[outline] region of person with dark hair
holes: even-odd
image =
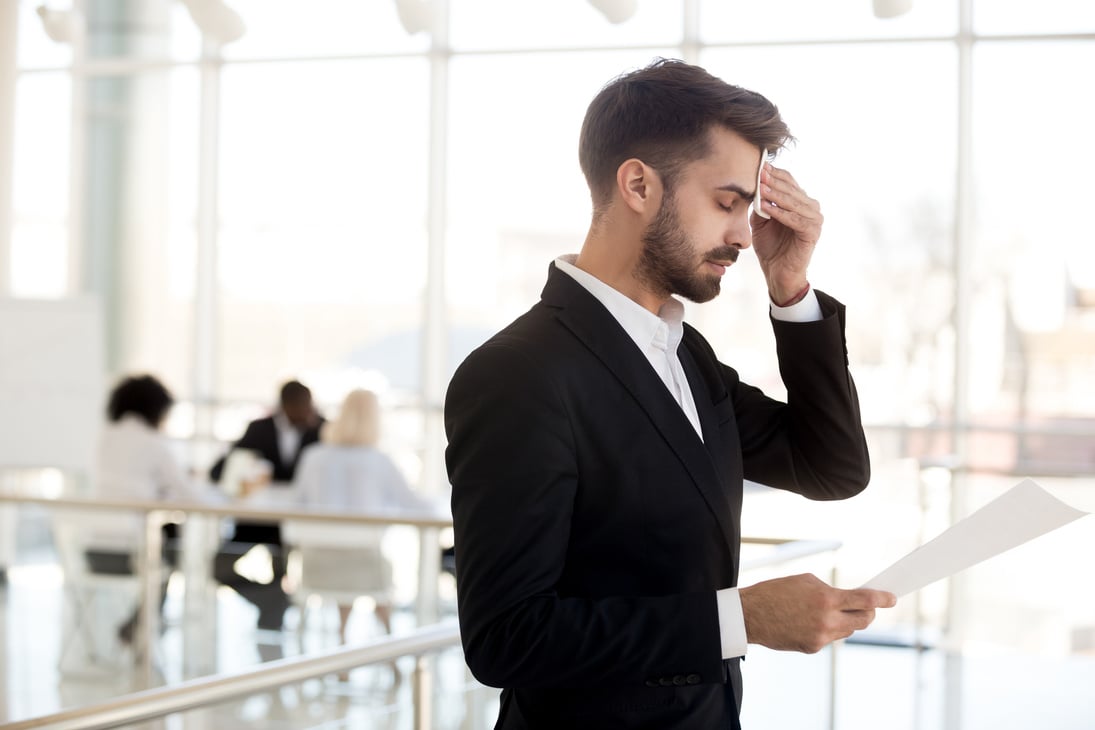
[[[776,107],[764,97],[681,61],[660,60],[609,82],[588,105],[578,155],[593,198],[592,223],[579,253],[552,261],[540,302],[467,357],[449,384],[444,411],[454,527],[459,620],[466,661],[479,681],[503,689],[497,728],[740,728],[741,663],[748,643],[811,653],[870,624],[876,608],[894,605],[894,595],[876,590],[839,590],[807,574],[737,588],[744,478],[820,500],[849,498],[867,487],[871,467],[845,348],[843,304],[810,286],[805,275],[823,226],[819,205],[772,158],[792,138]],[[786,404],[741,381],[696,330],[684,323],[682,297],[701,303],[717,297],[724,272],[751,246],[766,280],[779,367],[788,395]]]
[[[172,395],[160,381],[149,375],[128,377],[122,380],[111,393],[108,405],[108,416],[111,422],[119,422],[126,414],[133,414],[141,419],[151,428],[158,428],[174,402]]]
[[[107,408],[108,421],[100,434],[95,477],[96,495],[110,498],[148,500],[203,501],[203,493],[186,474],[178,462],[160,428],[174,402],[171,392],[152,375],[135,375],[122,378],[110,393]],[[143,525],[139,519],[128,517],[117,519],[97,515],[88,517],[89,547],[85,556],[92,572],[131,573],[135,540]],[[176,567],[179,525],[164,525],[164,564],[170,568]],[[118,630],[118,636],[126,644],[132,640],[137,620],[137,610]],[[99,524],[98,532],[91,524]]]
[[[200,492],[178,463],[161,431],[162,425],[174,402],[172,395],[160,381],[151,375],[126,376],[112,389],[107,406],[108,422],[100,435],[96,479],[99,492],[121,497],[168,499],[200,498]]]
[[[280,527],[277,523],[246,521],[236,521],[233,535],[222,546],[215,558],[214,575],[218,581],[231,587],[259,609],[258,626],[263,629],[277,630],[281,628],[285,610],[291,604],[282,584],[286,569],[286,557],[284,553]],[[232,445],[228,453],[214,464],[210,471],[212,482],[221,481],[228,456],[234,451],[248,451],[269,464],[274,488],[290,486],[302,449],[318,441],[323,420],[314,407],[311,391],[299,381],[291,380],[282,385],[279,396],[279,407],[272,415],[250,422],[241,438]],[[260,583],[247,578],[236,571],[235,564],[247,552],[258,545],[264,545],[270,551],[273,577],[270,583]]]

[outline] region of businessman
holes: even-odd
[[[540,302],[470,355],[454,375],[445,401],[446,457],[452,489],[459,616],[466,661],[481,682],[503,688],[497,728],[738,728],[742,689],[739,665],[748,643],[811,653],[870,624],[876,608],[894,605],[894,595],[872,590],[838,590],[807,574],[737,588],[742,487],[745,478],[816,499],[843,499],[859,493],[869,481],[869,461],[854,384],[846,366],[843,305],[808,284],[805,274],[823,225],[820,209],[788,173],[762,158],[763,150],[778,151],[791,135],[770,101],[680,61],[660,60],[609,82],[591,102],[582,127],[578,156],[592,195],[592,220],[580,253],[552,261]],[[701,303],[716,297],[725,271],[751,246],[767,282],[780,371],[788,393],[787,404],[769,398],[721,363],[699,332],[684,323],[680,296]],[[751,212],[759,180],[763,217]]]
[[[287,568],[279,523],[240,520],[235,523],[233,535],[222,543],[214,560],[214,576],[220,583],[230,586],[259,610],[257,624],[260,629],[280,630],[290,600],[282,584]],[[251,450],[271,464],[271,474],[274,485],[285,487],[291,482],[302,450],[318,441],[319,430],[323,422],[315,407],[310,389],[295,379],[281,385],[278,409],[271,415],[250,422],[241,438],[232,445],[228,453],[235,449]],[[265,545],[270,553],[272,579],[270,583],[256,582],[238,573],[235,567],[238,560],[256,545]],[[217,461],[210,470],[211,481],[220,482],[228,454]]]

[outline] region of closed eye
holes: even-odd
[[[729,213],[735,212],[740,204],[742,204],[743,200],[740,196],[736,196],[731,199],[729,203],[725,203],[717,201],[718,207],[723,211]],[[752,200],[746,202],[747,205]]]
[[[722,194],[728,194],[732,199],[728,205],[718,202],[719,207],[725,212],[730,213],[734,212],[736,204],[740,202],[745,202],[747,206],[751,204],[754,196],[755,192],[750,193],[743,187],[734,183],[728,183],[728,184],[720,186],[715,189],[718,194],[716,197],[717,202]]]

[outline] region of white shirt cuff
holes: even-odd
[[[719,621],[722,658],[729,659],[745,656],[747,651],[747,639],[743,613],[738,588],[728,588],[716,591],[717,608]]]
[[[812,287],[802,299],[796,303],[786,307],[781,307],[770,303],[771,316],[778,320],[792,322],[808,322],[822,320],[822,314],[817,297]]]

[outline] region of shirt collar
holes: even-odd
[[[650,347],[669,352],[676,352],[683,335],[684,304],[671,296],[656,315],[591,274],[575,266],[576,254],[562,255],[555,260],[556,267],[570,276],[600,301],[641,349],[645,350]]]
[[[295,432],[296,429],[282,410],[279,409],[275,411],[272,417],[277,431],[280,433],[291,431]]]

